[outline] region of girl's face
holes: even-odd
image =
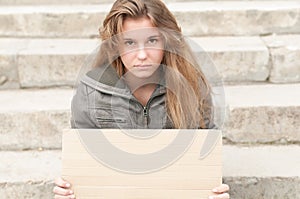
[[[128,72],[128,71],[136,77],[139,78],[147,78],[151,76],[158,68],[162,61],[164,53],[163,49],[164,45],[160,34],[157,28],[153,26],[150,20],[146,17],[136,19],[130,18],[126,18],[123,23],[123,31],[121,37],[121,45],[119,46],[120,54],[121,59],[125,67],[125,71]]]

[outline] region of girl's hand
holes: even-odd
[[[66,181],[65,181],[60,177],[55,180],[55,182],[56,186],[54,187],[53,192],[55,194],[54,199],[75,199],[75,196],[72,190],[70,190],[71,184]],[[229,191],[229,186],[226,184],[222,184],[222,185],[213,189],[212,191],[219,195],[213,196],[209,196],[209,199],[229,199],[230,197],[228,193],[224,193]]]
[[[54,198],[55,199],[75,199],[74,191],[70,190],[71,184],[68,182],[64,180],[60,177],[55,180],[55,185],[57,185],[53,188]]]
[[[209,196],[209,199],[229,199],[230,197],[228,193],[224,193],[229,191],[229,186],[226,184],[222,184],[221,186],[217,187],[212,190],[215,194],[219,194],[214,196]]]

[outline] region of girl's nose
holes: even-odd
[[[145,60],[147,58],[147,54],[145,48],[144,47],[140,47],[138,50],[137,54],[137,58],[141,60]]]

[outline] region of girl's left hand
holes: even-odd
[[[213,196],[209,196],[209,199],[229,199],[230,197],[231,196],[227,193],[225,193],[229,191],[229,186],[226,184],[222,184],[221,186],[217,187],[212,190],[213,193],[218,194],[218,195]]]

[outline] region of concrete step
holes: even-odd
[[[227,143],[238,144],[275,144],[300,143],[300,100],[300,84],[286,84],[278,85],[271,84],[267,85],[258,85],[236,86],[231,86],[225,87],[225,94],[229,107],[226,120],[223,131],[224,137]]]
[[[243,147],[239,147],[224,145],[223,152],[223,171],[224,181],[230,185],[231,189],[230,193],[232,198],[259,199],[284,198],[299,199],[300,183],[299,173],[300,161],[300,146],[290,145],[292,146],[279,146]],[[9,151],[5,152],[1,151],[0,156],[2,163],[0,166],[0,191],[1,197],[9,199],[14,198],[22,199],[25,198],[37,199],[44,198],[53,198],[52,192],[54,178],[60,175],[61,165],[61,156],[60,151],[31,151],[15,152]]]
[[[297,58],[300,57],[300,39],[299,35],[297,36],[286,35],[282,36],[278,36],[272,35],[274,36],[262,37],[262,38],[269,49],[271,67],[269,79],[271,82],[280,83],[288,81],[291,82],[295,82],[300,81],[300,59]]]
[[[63,128],[70,128],[70,103],[72,95],[72,89],[50,89],[46,90],[23,90],[1,91],[0,94],[0,119],[1,117],[0,126],[1,126],[0,133],[0,149],[7,150],[19,150],[45,148],[61,148],[61,133]]]
[[[2,38],[0,41],[0,62],[2,83],[0,82],[2,88],[38,87],[61,86],[73,86],[86,57],[94,52],[93,51],[97,46],[97,40],[85,39],[14,39]]]
[[[242,198],[243,199],[283,199],[281,198],[290,199],[300,199],[300,178],[295,176],[296,177],[265,177],[261,178],[255,177],[224,177],[223,179],[224,183],[228,184],[231,188],[230,193],[231,198],[238,199]]]
[[[240,177],[255,177],[259,178],[266,177],[291,177],[300,176],[300,152],[300,145],[288,145],[284,146],[268,145],[245,147],[243,147],[228,145],[224,145],[223,156],[223,176]]]
[[[219,71],[220,75],[225,82],[239,83],[246,82],[262,82],[268,80],[276,82],[300,82],[300,35],[284,35],[286,36],[258,37],[196,37],[192,38],[199,47],[194,51],[198,53],[199,59],[205,63],[211,65]],[[89,56],[95,54],[95,50],[99,42],[97,39],[28,39],[2,38],[0,41],[0,89],[40,87],[59,86],[73,86],[79,73],[82,68],[86,68],[84,60]],[[209,56],[204,56],[203,49]],[[210,57],[212,61],[204,62]],[[277,42],[281,46],[274,46]]]
[[[61,5],[67,4],[65,5],[80,4],[87,4],[112,3],[116,0],[66,0],[62,1],[56,0],[1,0],[0,3],[0,5],[12,5],[16,6],[25,5]],[[170,2],[190,2],[209,1],[229,1],[227,0],[162,0],[167,3]],[[230,0],[233,1],[254,1],[252,0]],[[283,1],[281,0],[272,0],[275,1]],[[269,0],[262,0],[265,1],[271,1]],[[290,1],[296,1],[294,0],[287,0]]]
[[[224,145],[223,153],[223,170],[224,182],[228,184],[231,189],[230,193],[232,198],[254,199],[264,199],[285,198],[289,199],[300,198],[300,175],[299,171],[300,165],[300,145],[280,146],[274,146],[242,147]]]
[[[186,35],[193,36],[238,35],[264,35],[273,33],[282,34],[291,34],[300,33],[300,19],[299,15],[300,9],[300,1],[270,1],[197,1],[195,2],[167,2],[169,9],[173,12]],[[32,5],[24,6],[4,6],[0,7],[0,36],[5,37],[62,37],[66,38],[73,37],[94,37],[98,36],[98,29],[112,4],[89,5],[85,3],[81,5],[42,5],[36,6]]]
[[[116,1],[114,0],[66,0],[62,1],[56,0],[1,0],[0,3],[0,5],[13,5],[17,6],[24,5],[63,5],[82,4],[97,4],[112,3]],[[204,1],[202,0],[162,0],[165,2],[182,2],[191,1],[189,2],[198,1]]]
[[[1,161],[0,168],[0,190],[1,198],[10,199],[48,199],[53,198],[52,192],[53,186],[53,182],[56,177],[60,175],[61,162],[60,151],[33,151],[15,152],[9,151],[5,152],[1,151],[0,154]]]
[[[278,144],[280,145],[300,143],[300,130],[299,126],[300,110],[300,84],[287,84],[281,85],[272,84],[268,85],[255,85],[233,86],[226,86],[225,91],[227,102],[227,118],[223,130],[224,143],[236,145],[247,145]],[[70,103],[73,93],[73,89],[57,89],[35,90],[22,90],[0,91],[0,150],[13,150],[36,149],[40,148],[55,149],[61,148],[61,133],[63,129],[70,128]]]

